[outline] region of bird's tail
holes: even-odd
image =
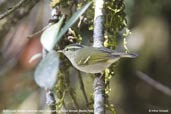
[[[135,58],[139,55],[135,53],[113,53],[112,55],[116,56],[120,56],[122,58]]]
[[[120,56],[122,58],[136,58],[138,55],[139,54],[133,53],[121,53]]]

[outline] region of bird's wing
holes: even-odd
[[[95,64],[101,62],[105,62],[110,59],[111,59],[111,54],[109,53],[104,52],[99,50],[95,48],[89,47],[88,47],[78,50],[76,56],[75,60],[78,65],[88,65]]]

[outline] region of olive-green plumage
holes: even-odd
[[[119,53],[109,49],[105,48],[104,48],[86,47],[81,45],[75,44],[77,45],[70,45],[64,48],[66,49],[62,50],[62,53],[70,60],[74,67],[81,71],[88,73],[100,73],[104,71],[107,68],[113,63],[119,60],[120,58],[125,57],[131,58],[135,58],[136,56],[135,54],[125,53]]]

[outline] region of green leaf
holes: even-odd
[[[64,27],[60,30],[58,37],[57,35],[57,40],[60,40],[61,38],[67,31],[79,18],[88,8],[91,4],[93,2],[89,2],[85,5],[75,13],[74,14],[66,23]]]
[[[45,88],[51,89],[53,88],[55,83],[57,79],[57,75],[59,67],[59,56],[56,51],[50,51],[41,61],[38,65],[36,69],[34,74],[34,78],[36,82],[40,87]]]
[[[61,26],[65,17],[66,16],[62,16],[62,17],[59,21],[58,23],[52,25],[43,32],[41,36],[41,43],[44,48],[49,51],[51,51],[54,47],[58,40],[58,39],[55,38],[57,37],[59,32],[61,28]]]

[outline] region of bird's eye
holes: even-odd
[[[66,48],[65,51],[68,51],[70,49]]]

